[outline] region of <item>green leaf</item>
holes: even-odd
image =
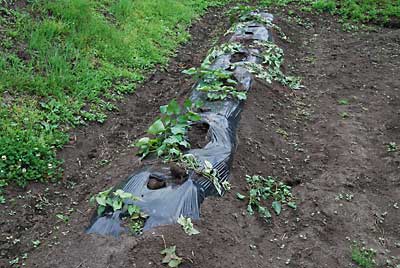
[[[236,193],[237,198],[240,200],[244,200],[246,197],[247,196],[240,194],[242,193]]]
[[[186,99],[184,102],[184,106],[186,109],[190,109],[192,106],[192,101],[190,99]]]
[[[106,206],[107,205],[106,202],[106,197],[104,196],[97,196],[95,197],[97,204],[98,204],[102,206]]]
[[[100,217],[102,215],[105,210],[105,208],[107,207],[103,206],[100,205],[97,210],[97,213]]]
[[[135,143],[135,146],[140,147],[144,145],[149,143],[150,139],[151,138],[145,137],[144,137],[140,139]]]
[[[204,104],[201,100],[197,100],[197,102],[196,100],[194,104],[195,108],[199,108],[203,106]]]
[[[167,248],[166,248],[159,253],[161,254],[174,254],[176,250],[176,246],[175,245]]]
[[[200,115],[196,113],[191,112],[189,113],[188,114],[188,119],[191,121],[195,122],[201,120],[201,116]]]
[[[119,210],[122,208],[122,201],[120,199],[117,199],[113,200],[112,206],[114,211]]]
[[[168,265],[169,267],[174,268],[179,266],[182,262],[182,258],[181,258],[177,257],[179,258],[173,259],[168,263]]]
[[[169,115],[173,115],[173,114],[177,115],[180,114],[180,108],[176,100],[175,99],[173,100],[168,104],[167,109],[167,114]]]
[[[171,128],[171,132],[175,135],[180,134],[184,135],[186,132],[186,125],[182,124],[179,124]]]
[[[129,199],[133,198],[133,195],[131,193],[125,192],[121,189],[119,189],[115,191],[114,194],[114,195],[118,196],[122,199]]]
[[[140,208],[138,206],[130,204],[129,206],[128,204],[128,211],[129,215],[132,215],[140,212]]]
[[[182,71],[183,74],[192,75],[196,74],[197,73],[197,69],[194,67],[192,67],[192,68],[184,70],[185,71]]]
[[[150,127],[149,126],[148,133],[155,135],[156,135],[165,131],[165,127],[161,119],[156,120]]]
[[[281,210],[281,203],[277,201],[273,201],[272,203],[272,207],[278,216],[279,214],[280,216]]]

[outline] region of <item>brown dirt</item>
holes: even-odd
[[[209,126],[208,124],[204,123],[197,123],[192,125],[188,132],[188,140],[191,144],[191,148],[194,149],[202,148],[207,145],[210,141],[210,138],[208,134]]]
[[[194,222],[201,234],[189,237],[177,225],[158,228],[139,237],[125,236],[118,239],[83,234],[94,210],[87,202],[90,196],[120,182],[140,164],[134,149],[126,147],[130,142],[140,136],[158,113],[158,107],[174,97],[181,98],[188,93],[193,82],[179,73],[185,68],[199,65],[214,37],[221,36],[228,20],[223,20],[220,11],[211,12],[191,29],[194,38],[181,49],[165,71],[158,71],[120,106],[120,112],[112,115],[106,124],[76,130],[76,143],[59,153],[66,161],[65,177],[60,183],[51,185],[30,184],[28,195],[25,190],[9,188],[9,194],[15,199],[1,206],[0,244],[0,267],[7,267],[8,260],[28,252],[27,267],[162,267],[159,251],[164,248],[162,234],[168,246],[176,245],[178,254],[186,258],[184,267],[355,267],[351,260],[351,240],[362,241],[378,251],[377,260],[381,268],[391,255],[400,258],[400,248],[395,246],[400,240],[400,209],[395,209],[395,202],[400,205],[399,152],[387,152],[387,143],[395,142],[400,145],[399,135],[400,81],[398,75],[400,64],[400,30],[381,29],[371,32],[345,33],[335,20],[328,16],[300,15],[307,28],[297,24],[285,14],[275,10],[279,24],[293,42],[276,41],[285,50],[287,71],[303,77],[304,90],[291,91],[277,84],[270,86],[257,82],[248,96],[239,126],[238,137],[239,143],[232,169],[232,190],[223,197],[206,199],[202,206],[201,220]],[[258,174],[275,176],[293,185],[298,206],[297,210],[285,209],[279,217],[274,217],[269,224],[255,216],[247,216],[245,202],[236,199],[236,192],[246,193],[246,184],[244,178],[246,174]],[[55,217],[57,213],[68,214],[70,219],[67,224]],[[353,194],[351,201],[337,199],[340,194]],[[41,240],[41,245],[34,250],[31,240]],[[349,99],[349,105],[339,105],[339,99]]]

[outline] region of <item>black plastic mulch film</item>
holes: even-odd
[[[181,184],[175,183],[171,169],[167,164],[155,164],[141,168],[128,177],[126,181],[119,186],[115,187],[139,197],[139,201],[128,201],[138,206],[149,216],[144,224],[144,231],[157,226],[176,223],[178,218],[182,215],[194,219],[200,219],[200,206],[203,200],[208,196],[217,194],[214,184],[210,180],[199,175],[193,171],[188,173],[188,179]],[[194,85],[190,99],[193,101],[200,100],[204,103],[201,122],[196,123],[208,124],[209,128],[207,134],[210,140],[203,148],[190,150],[186,153],[194,155],[201,164],[206,160],[209,161],[218,173],[218,179],[220,184],[229,179],[230,169],[236,145],[236,131],[244,101],[230,98],[220,101],[207,101],[207,93],[195,90],[199,86],[199,82]],[[261,52],[257,49],[249,48],[252,41],[273,41],[270,26],[257,22],[250,21],[239,24],[231,35],[229,42],[241,42],[242,46],[239,52],[244,57],[238,62],[234,62],[232,57],[236,52],[226,53],[217,57],[210,66],[211,69],[227,69],[234,68],[233,74],[242,90],[247,91],[251,89],[254,77],[246,68],[245,63],[260,63],[261,59],[257,57]],[[130,231],[124,226],[122,220],[122,211],[107,212],[102,215],[93,217],[90,227],[86,229],[87,233],[118,236],[122,233]],[[157,178],[157,180],[164,180],[166,187],[154,190],[147,188],[149,178]],[[256,13],[272,23],[273,18],[271,14],[263,12]]]

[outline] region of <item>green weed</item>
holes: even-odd
[[[130,215],[137,213],[139,207],[130,203],[125,202],[129,200],[132,201],[136,201],[140,199],[135,196],[120,189],[113,191],[113,187],[107,190],[99,193],[92,197],[91,197],[90,201],[93,205],[96,203],[98,207],[97,212],[99,216],[105,212],[107,208],[110,208],[113,213],[118,210],[122,210]]]
[[[282,209],[282,205],[285,204],[290,207],[294,209],[296,208],[296,204],[292,195],[290,186],[288,186],[281,182],[279,182],[274,178],[269,176],[266,178],[256,175],[252,176],[246,175],[246,180],[249,186],[247,212],[252,216],[257,211],[263,219],[264,218],[267,220],[272,217],[270,212],[265,203],[272,199],[271,207],[275,211],[276,215],[280,215]],[[247,196],[237,193],[237,197],[241,200],[244,200]]]
[[[44,1],[28,1],[27,7],[21,8],[13,8],[9,1],[2,1],[0,22],[2,30],[0,55],[0,178],[3,186],[9,183],[15,183],[24,187],[29,181],[45,181],[59,178],[61,161],[56,159],[56,150],[64,145],[68,140],[67,132],[69,128],[91,121],[104,122],[106,118],[105,111],[115,108],[110,102],[120,99],[125,94],[134,91],[137,83],[143,80],[147,72],[159,64],[165,64],[178,45],[188,39],[187,26],[210,6],[219,6],[226,4],[229,0],[189,0],[185,1],[169,0],[99,0],[66,0]]]
[[[391,142],[387,144],[387,152],[396,152],[398,149],[397,144],[395,142]]]
[[[376,255],[376,251],[373,249],[368,249],[364,247],[362,247],[357,243],[355,241],[351,249],[352,260],[358,265],[363,268],[372,268],[376,266],[375,261],[374,259]]]
[[[347,99],[340,99],[339,101],[338,99],[338,104],[341,105],[348,105],[349,104],[349,100]]]

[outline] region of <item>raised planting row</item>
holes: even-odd
[[[300,80],[295,77],[286,76],[281,70],[283,59],[283,51],[274,44],[272,33],[275,31],[284,38],[282,31],[273,23],[273,15],[260,11],[238,11],[237,16],[240,20],[227,31],[225,43],[212,49],[200,67],[184,71],[185,74],[193,75],[197,78],[191,96],[180,105],[174,100],[160,108],[161,115],[148,129],[149,136],[141,138],[135,144],[138,148],[138,153],[143,159],[152,158],[151,163],[136,171],[118,186],[100,193],[93,197],[92,201],[98,204],[98,211],[86,232],[118,236],[123,232],[139,233],[159,225],[188,222],[189,218],[196,219],[200,218],[200,205],[207,196],[214,195],[222,196],[226,190],[230,189],[229,177],[231,164],[236,145],[236,130],[243,104],[256,77],[268,83],[276,81],[293,89],[300,88]],[[273,207],[276,212],[280,211],[277,202]],[[280,200],[289,204],[290,199],[286,197]],[[254,205],[249,203],[250,208]]]

